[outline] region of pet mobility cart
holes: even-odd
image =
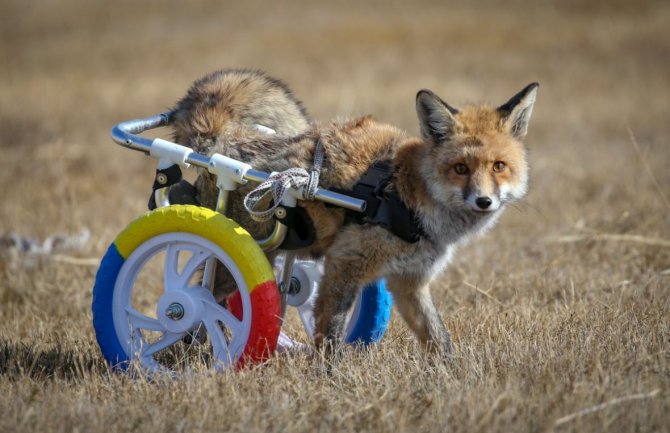
[[[102,260],[93,289],[93,324],[102,354],[113,368],[125,370],[132,364],[152,372],[160,371],[175,372],[187,370],[196,363],[217,369],[248,364],[267,358],[279,345],[280,349],[301,344],[280,332],[287,306],[295,307],[308,337],[312,338],[314,327],[313,310],[323,267],[319,262],[296,259],[292,251],[282,251],[281,247],[289,229],[281,220],[303,194],[300,189],[290,189],[274,213],[275,225],[272,233],[267,239],[254,239],[238,224],[225,216],[230,191],[247,182],[265,182],[271,174],[255,170],[248,164],[216,153],[210,157],[195,152],[187,147],[158,138],[146,138],[137,134],[170,124],[171,112],[123,122],[112,128],[112,140],[125,147],[145,153],[158,160],[154,191],[155,209],[134,220],[113,241]],[[389,320],[392,301],[382,279],[369,284],[359,293],[345,330],[345,342],[366,344],[381,340]],[[170,186],[181,180],[181,168],[199,166],[216,176],[219,190],[216,211],[196,205],[170,204]],[[359,212],[365,209],[365,201],[323,189],[317,189],[313,199]],[[235,282],[235,290],[220,303],[214,298],[213,285],[217,267],[224,267]],[[264,253],[277,249],[276,260],[271,264]]]

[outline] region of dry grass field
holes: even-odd
[[[41,241],[55,234],[75,236],[88,228],[92,238],[79,249],[42,257],[16,255],[0,245],[0,432],[388,431],[393,432],[670,432],[670,3],[666,1],[553,1],[357,2],[229,2],[1,0],[0,15],[0,236],[12,233]],[[413,98],[419,88],[430,88],[455,106],[471,101],[503,102],[530,81],[542,83],[527,142],[531,152],[531,191],[524,203],[508,211],[494,231],[461,250],[452,267],[433,284],[434,297],[455,341],[456,355],[448,362],[424,356],[396,313],[382,343],[367,350],[350,350],[329,372],[307,355],[278,356],[259,368],[221,374],[204,373],[188,379],[146,381],[110,372],[98,350],[92,326],[91,293],[97,262],[115,236],[130,220],[144,212],[153,176],[154,161],[112,144],[108,129],[118,121],[155,114],[171,106],[197,77],[220,67],[259,67],[288,82],[317,120],[367,113],[418,134]],[[289,332],[300,332],[295,319],[288,324]]]

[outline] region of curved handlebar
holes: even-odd
[[[166,112],[145,118],[125,121],[114,126],[111,131],[112,139],[120,145],[150,155],[154,139],[138,136],[143,132],[160,127],[169,125],[173,112]],[[324,189],[319,188],[315,196],[317,200],[359,212],[364,212],[366,207],[365,201]],[[210,163],[210,157],[194,152],[190,152],[184,162],[207,169]],[[263,182],[269,177],[269,173],[251,169],[244,174],[244,179],[255,182]]]

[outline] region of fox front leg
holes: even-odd
[[[433,301],[427,281],[420,276],[406,275],[393,275],[388,278],[387,285],[393,295],[398,310],[405,321],[416,335],[420,342],[424,344],[429,350],[447,355],[451,354],[452,350],[451,337],[438,312]]]

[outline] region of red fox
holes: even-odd
[[[385,276],[399,313],[426,347],[448,354],[452,349],[450,336],[433,302],[429,288],[432,278],[447,266],[458,248],[474,236],[492,227],[508,204],[523,197],[527,191],[528,167],[525,147],[522,141],[526,134],[538,87],[537,83],[531,84],[498,108],[474,104],[457,110],[428,90],[418,91],[415,103],[422,137],[414,138],[394,126],[378,122],[370,117],[334,122],[324,127],[314,124],[291,137],[278,135],[245,137],[226,135],[225,119],[235,118],[237,111],[253,113],[257,104],[249,99],[246,105],[227,104],[221,100],[209,110],[194,108],[206,104],[210,93],[217,91],[208,82],[209,90],[188,93],[195,95],[196,103],[190,106],[178,105],[178,115],[183,121],[176,124],[175,135],[183,145],[203,146],[208,154],[219,153],[247,162],[257,170],[280,171],[295,167],[309,169],[313,163],[316,143],[320,142],[325,154],[320,180],[321,188],[350,190],[374,162],[390,160],[391,176],[383,191],[396,195],[415,217],[422,233],[416,242],[408,242],[380,225],[351,222],[344,210],[313,201],[299,201],[298,205],[305,209],[316,229],[316,241],[302,253],[325,258],[325,270],[315,308],[316,327],[315,340],[317,347],[331,347],[341,341],[344,323],[358,291],[369,281]],[[257,238],[267,235],[274,222],[259,223],[252,220],[241,205],[242,197],[238,195],[227,213]],[[202,205],[215,206],[215,184],[207,173],[202,173],[197,184]],[[196,132],[182,125],[217,125],[209,130],[204,126]]]

